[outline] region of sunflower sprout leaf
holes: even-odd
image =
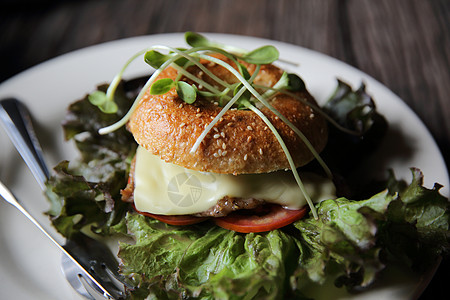
[[[158,80],[153,83],[150,89],[150,93],[153,95],[161,95],[166,93],[169,92],[174,85],[174,81],[172,79],[168,78],[163,78]]]
[[[183,81],[178,81],[176,85],[176,90],[179,97],[184,101],[189,104],[191,104],[195,102],[197,95],[196,89],[194,86],[187,83]]]
[[[95,91],[88,95],[89,102],[94,105],[97,106],[99,106],[105,103],[107,100],[106,94],[102,91]]]
[[[268,64],[272,63],[277,60],[278,60],[279,56],[279,52],[274,46],[268,45],[267,46],[263,46],[245,54],[245,55],[241,57],[241,59],[249,63],[256,64]]]
[[[117,112],[118,108],[117,104],[113,101],[107,101],[97,107],[99,107],[99,108],[102,112],[110,114],[115,113]]]
[[[211,44],[207,38],[200,34],[193,32],[187,32],[186,31],[185,36],[186,43],[193,47],[200,47],[211,46]]]

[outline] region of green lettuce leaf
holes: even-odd
[[[377,246],[378,230],[377,222],[383,219],[383,215],[392,199],[385,191],[366,200],[354,201],[343,198],[332,199],[321,202],[316,208],[319,215],[318,221],[311,217],[298,221],[294,225],[300,232],[300,241],[304,255],[300,257],[299,264],[305,267],[297,269],[297,285],[301,286],[308,283],[308,279],[314,282],[323,283],[329,274],[328,269],[332,267],[340,273],[339,281],[350,288],[359,287],[363,288],[372,284],[377,273],[384,269],[384,265],[380,259],[379,254],[381,249]]]
[[[132,278],[138,288],[132,295],[141,295],[135,298],[146,297],[148,293],[156,297],[169,298],[236,299],[281,299],[284,294],[284,290],[288,285],[290,276],[295,270],[290,262],[297,256],[297,250],[294,238],[284,232],[277,230],[260,234],[241,234],[221,228],[209,223],[192,226],[179,227],[167,225],[155,220],[131,212],[127,217],[128,232],[134,236],[136,244],[121,243],[119,256],[122,260],[122,272]]]

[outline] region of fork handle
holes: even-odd
[[[39,143],[32,125],[31,117],[26,107],[21,102],[14,98],[9,98],[0,100],[0,120],[1,120],[5,130],[20,154],[30,169],[33,175],[38,182],[42,190],[45,190],[45,183],[49,177],[49,172],[44,160],[41,147]]]

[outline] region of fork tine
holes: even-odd
[[[113,282],[116,286],[120,287],[119,286],[123,287],[132,288],[133,286],[126,282],[123,276],[120,275],[117,271],[115,272],[110,268],[109,268],[104,264],[102,264],[102,266],[104,269],[104,270],[109,277],[112,283]]]
[[[108,248],[103,244],[83,234],[74,234],[67,242],[64,248],[84,266],[92,276],[94,276],[111,294],[115,298],[123,298],[124,294],[124,284],[115,280],[113,281],[106,270],[107,269],[106,264],[109,264],[113,270],[118,268],[117,262]]]
[[[111,299],[113,299],[105,295],[100,291],[93,285],[89,282],[80,274],[78,274],[78,277],[79,281],[91,298],[91,299],[98,300]]]
[[[126,286],[131,288],[130,284],[128,284],[123,276],[119,274],[119,269],[117,260],[115,255],[113,255],[109,247],[103,243],[98,241],[83,234],[74,234],[68,242],[69,243],[68,247],[82,255],[82,252],[89,253],[90,265],[95,271],[97,274],[101,275],[102,279],[109,280],[122,290]]]
[[[90,300],[96,300],[92,296],[85,288],[83,283],[84,282],[79,279],[80,271],[78,267],[74,264],[72,262],[67,256],[63,254],[61,257],[61,266],[64,273],[69,283],[75,290],[75,291],[83,297]]]

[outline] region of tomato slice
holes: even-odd
[[[207,217],[197,217],[190,215],[164,215],[154,214],[146,212],[142,212],[136,209],[133,204],[133,206],[136,212],[145,216],[150,217],[170,225],[177,225],[181,226],[186,225],[190,225],[202,222],[208,219]]]
[[[302,218],[306,214],[307,210],[306,206],[299,210],[294,210],[286,209],[279,205],[273,204],[268,204],[256,210],[249,210],[245,211],[243,210],[234,212],[224,217],[214,218],[215,224],[223,228],[243,233],[251,233],[271,231],[288,225]]]

